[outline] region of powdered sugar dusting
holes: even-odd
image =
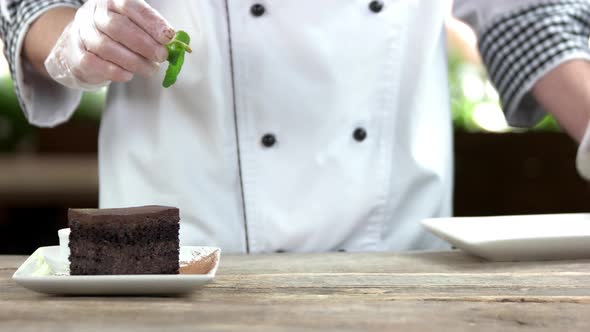
[[[181,257],[179,273],[182,274],[207,274],[218,264],[220,250],[216,248],[199,248],[199,250],[193,250],[188,257],[181,253]]]

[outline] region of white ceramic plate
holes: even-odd
[[[471,217],[426,219],[421,222],[427,229],[456,247],[478,256],[497,261],[518,261],[572,259],[590,258],[590,214],[550,214],[542,215],[503,216],[495,217]]]
[[[61,295],[171,295],[188,293],[210,282],[214,279],[220,260],[220,248],[206,247],[195,247],[185,246],[180,248],[180,259],[181,265],[186,265],[186,262],[199,262],[202,258],[214,253],[214,260],[211,268],[207,274],[190,274],[190,271],[175,275],[123,275],[69,276],[69,262],[61,255],[59,246],[38,248],[19,268],[13,275],[13,279],[23,287],[42,293]]]

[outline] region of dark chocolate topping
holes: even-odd
[[[179,219],[179,208],[153,205],[152,206],[148,206],[124,208],[100,209],[69,209],[68,214],[68,218],[70,222],[73,220],[84,222],[111,220],[115,219],[120,222],[131,221],[135,222],[146,217],[154,218],[160,216],[166,218],[175,218]]]

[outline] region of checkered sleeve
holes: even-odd
[[[478,36],[480,52],[485,63],[492,81],[499,92],[507,120],[513,127],[531,127],[544,116],[545,112],[541,106],[531,95],[530,91],[536,82],[548,72],[565,62],[575,59],[590,60],[589,40],[590,34],[590,0],[557,0],[540,2],[521,7],[495,18],[479,30]]]
[[[21,54],[24,38],[31,24],[42,14],[48,10],[60,6],[79,7],[83,4],[84,0],[0,0],[0,37],[4,43],[4,53],[9,64],[11,74],[14,84],[14,88],[21,107],[30,123],[40,126],[54,126],[67,120],[72,114],[79,103],[82,93],[63,87],[57,83],[43,77],[36,73],[27,62],[22,59]]]

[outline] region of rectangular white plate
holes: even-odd
[[[421,222],[431,232],[455,246],[472,254],[496,261],[519,261],[573,259],[590,258],[590,214],[582,213],[580,214],[555,214],[489,217],[471,217],[449,218],[426,219]]]
[[[69,276],[69,262],[61,256],[59,246],[52,246],[38,248],[19,268],[13,275],[13,279],[20,285],[31,290],[46,294],[67,295],[172,295],[188,293],[210,282],[214,279],[220,260],[220,248],[208,247],[198,247],[184,246],[180,248],[180,262],[186,262],[191,261],[215,252],[215,262],[211,270],[206,274],[149,275],[108,275],[86,276]]]

